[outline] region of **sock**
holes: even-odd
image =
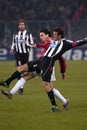
[[[5,81],[8,86],[9,86],[12,81],[17,78],[22,74],[17,71],[16,71],[10,76],[12,77],[10,77],[6,80]]]
[[[22,76],[21,75],[16,79],[20,80]],[[22,89],[23,89],[23,85],[19,88]]]
[[[15,86],[11,89],[10,93],[13,95],[18,91],[21,86],[25,86],[24,85],[26,82],[27,81],[23,78],[22,78],[19,80],[18,81]]]
[[[53,92],[56,97],[64,104],[68,101],[61,95],[61,94],[57,89],[53,88]]]
[[[20,89],[23,89],[23,86],[21,86]]]
[[[57,106],[55,100],[53,91],[52,90],[48,92],[47,93],[49,98],[51,102],[51,104]]]

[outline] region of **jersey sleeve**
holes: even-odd
[[[27,37],[26,35],[27,39],[26,37],[26,43],[27,47],[29,47],[30,49],[31,44],[35,44],[34,43],[33,37],[31,33],[27,32]]]
[[[30,32],[30,44],[34,44],[34,42],[32,34]]]
[[[65,73],[66,71],[66,62],[64,57],[62,55],[58,60],[58,62],[60,66],[60,73]]]
[[[81,46],[87,43],[87,38],[85,38],[80,40],[74,41],[72,41],[66,40],[68,47],[68,49],[74,48],[78,46]]]
[[[72,47],[79,46],[83,45],[87,43],[87,38],[83,38],[85,39],[78,40],[76,41],[76,45]]]

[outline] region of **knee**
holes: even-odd
[[[17,68],[18,72],[23,73],[24,71],[23,72],[23,67],[22,66],[18,66]]]
[[[46,91],[47,92],[51,90],[51,87],[50,82],[43,82],[43,85]]]
[[[23,64],[25,65],[18,66],[17,69],[20,73],[27,72],[28,70],[27,64]]]
[[[32,79],[34,77],[32,72],[28,72],[30,73],[25,74],[23,77],[27,80]]]

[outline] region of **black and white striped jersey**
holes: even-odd
[[[26,30],[22,31],[24,32],[19,31],[19,32],[13,35],[13,37],[11,49],[14,49],[16,51],[14,52],[23,53],[28,53],[30,51],[29,47],[30,49],[30,44],[33,44],[34,43],[33,39],[32,34],[31,34]]]
[[[58,59],[62,54],[68,50],[77,46],[83,45],[83,44],[87,43],[87,38],[85,38],[81,40],[76,41],[74,42],[70,40],[68,40],[64,38],[65,39],[63,39],[59,41],[52,41],[49,47],[45,53],[44,56],[52,58],[54,58],[54,60]]]

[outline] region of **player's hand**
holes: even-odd
[[[14,54],[14,50],[12,48],[10,51],[11,56],[12,55]]]
[[[32,45],[29,47],[34,48],[36,47],[36,44],[30,44]]]
[[[60,77],[63,79],[65,79],[66,76],[65,73],[61,73]]]

